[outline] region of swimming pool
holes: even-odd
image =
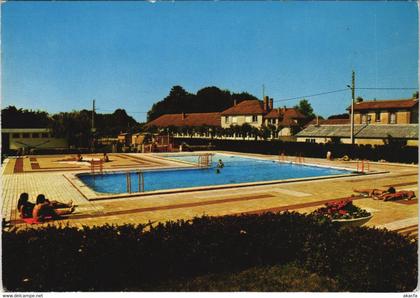
[[[234,184],[267,181],[291,179],[292,178],[303,178],[349,174],[352,172],[345,170],[279,162],[270,160],[245,157],[233,155],[215,154],[212,159],[212,165],[208,168],[188,168],[167,170],[153,170],[143,171],[144,179],[144,191],[166,190],[173,189]],[[127,193],[126,172],[118,172],[100,175],[81,174],[77,175],[80,180],[96,192],[114,194]],[[197,155],[184,156],[186,155],[176,156],[171,155],[166,158],[196,163],[198,159]],[[138,190],[138,177],[137,172],[131,172],[131,188],[134,193]],[[223,160],[224,166],[218,174],[216,166],[219,159]]]

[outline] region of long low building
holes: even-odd
[[[165,127],[174,126],[180,127],[187,126],[193,127],[198,126],[203,126],[203,125],[219,127],[221,126],[221,113],[214,112],[212,113],[189,113],[169,114],[165,114],[147,123],[147,126]]]
[[[62,148],[68,148],[68,142],[63,138],[56,138],[52,136],[50,129],[46,128],[2,128],[2,144],[3,150],[9,150],[7,149],[16,150],[22,148],[35,148],[39,149]]]
[[[383,145],[393,141],[400,141],[405,142],[409,146],[418,146],[418,124],[405,124],[383,125],[361,125],[359,124],[354,126],[354,139],[356,144],[360,144]],[[298,142],[304,142],[325,143],[332,142],[351,143],[350,132],[351,134],[351,129],[350,125],[310,125],[296,135]]]
[[[273,99],[265,96],[262,101],[257,99],[245,100],[238,103],[235,101],[233,106],[221,112],[207,113],[189,113],[165,114],[147,123],[146,126],[155,126],[160,128],[164,128],[172,126],[179,127],[194,127],[205,126],[220,127],[225,129],[246,124],[252,127],[259,129],[263,127],[268,127],[275,128],[276,132],[272,132],[272,137],[291,137],[302,127],[305,117],[298,109],[285,107],[279,108],[273,108]]]

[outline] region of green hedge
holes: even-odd
[[[176,146],[182,143],[195,146],[212,144],[216,150],[223,151],[230,151],[248,153],[252,153],[276,155],[283,153],[290,156],[298,156],[318,158],[325,158],[328,151],[332,153],[332,158],[340,158],[346,155],[353,159],[367,159],[373,161],[385,160],[389,162],[414,163],[418,164],[418,146],[404,146],[400,144],[376,145],[357,145],[338,143],[324,143],[289,142],[277,140],[264,141],[246,140],[206,139],[194,138],[174,138]]]
[[[3,284],[8,291],[121,291],[129,289],[150,290],[158,288],[160,284],[175,279],[192,279],[203,275],[239,272],[253,267],[279,265],[294,263],[309,271],[336,280],[343,291],[373,291],[378,292],[411,291],[417,286],[417,245],[397,233],[367,228],[344,228],[332,223],[318,223],[311,217],[294,213],[252,215],[196,218],[191,221],[169,222],[152,227],[126,225],[97,227],[80,230],[68,227],[63,228],[49,227],[16,232],[3,232]]]

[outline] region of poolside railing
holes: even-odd
[[[138,184],[138,192],[144,192],[144,173],[140,171],[136,172],[137,176]],[[127,193],[132,193],[132,185],[131,176],[131,172],[126,172],[126,187]]]

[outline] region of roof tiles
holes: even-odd
[[[377,138],[384,139],[388,137],[410,139],[418,139],[418,124],[409,124],[399,125],[355,125],[354,134],[356,138]],[[296,134],[297,137],[343,137],[350,138],[350,125],[323,125],[319,126],[311,125],[305,129]]]
[[[156,126],[160,127],[177,126],[201,126],[205,125],[212,126],[221,126],[221,116],[219,112],[215,112],[213,113],[189,113],[181,114],[183,113],[177,114],[165,114],[147,123],[147,126]]]
[[[259,115],[267,113],[265,112],[263,102],[259,100],[245,100],[234,106],[225,110],[220,114],[223,115]]]
[[[359,102],[354,104],[354,110],[358,111],[359,110],[385,109],[411,108],[418,104],[418,100],[417,98],[413,98],[411,99],[387,100],[365,101]]]

